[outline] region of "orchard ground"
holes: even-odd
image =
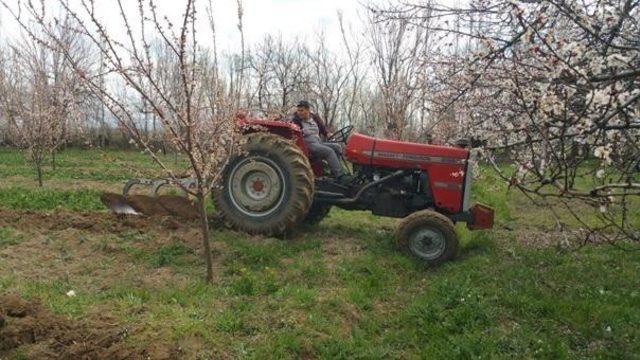
[[[474,186],[474,199],[496,207],[496,227],[491,231],[471,232],[457,224],[462,244],[457,260],[431,270],[394,248],[393,238],[396,220],[336,209],[319,226],[301,228],[289,239],[256,237],[224,229],[213,223],[212,243],[216,278],[213,284],[206,284],[197,224],[162,218],[118,218],[105,210],[98,198],[102,191],[120,192],[126,178],[161,174],[144,155],[136,152],[67,150],[57,155],[57,170],[46,169],[44,189],[37,188],[33,170],[16,150],[0,149],[0,358],[90,357],[205,358],[496,358],[638,358],[640,350],[640,253],[634,244],[620,244],[625,250],[606,244],[567,249],[557,245],[571,238],[576,225],[569,215],[560,214],[567,230],[560,232],[548,209],[535,207],[521,194],[508,191],[486,170]],[[588,218],[597,216],[591,208],[576,208]]]

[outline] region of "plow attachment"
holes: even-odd
[[[197,180],[190,178],[179,179],[179,187],[185,195],[160,195],[159,190],[164,186],[178,186],[168,179],[134,179],[130,180],[125,184],[122,195],[113,193],[106,192],[101,195],[101,200],[104,205],[114,213],[120,215],[173,216],[186,219],[198,219],[198,213],[197,209],[184,190],[184,188],[194,188],[197,184]],[[135,186],[143,186],[150,187],[150,195],[129,194],[130,190]]]

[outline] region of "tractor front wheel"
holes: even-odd
[[[255,133],[249,135],[243,152],[232,158],[223,171],[222,182],[214,191],[213,196],[215,205],[225,224],[235,229],[253,234],[281,235],[287,232],[303,220],[312,202],[314,189],[313,173],[307,158],[297,146],[283,137],[267,133]]]
[[[458,250],[459,242],[452,221],[443,215],[431,210],[423,210],[414,213],[401,220],[396,232],[396,243],[399,248],[410,253],[431,266],[436,266],[455,257]]]

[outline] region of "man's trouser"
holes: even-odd
[[[342,153],[342,148],[340,144],[336,143],[324,143],[313,137],[306,137],[305,140],[307,146],[312,155],[318,158],[326,160],[333,176],[337,178],[344,174],[344,171],[337,155]]]

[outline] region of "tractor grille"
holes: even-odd
[[[464,211],[468,211],[470,207],[471,195],[471,190],[473,175],[473,165],[477,157],[477,150],[471,150],[467,163],[466,167],[465,176],[464,191],[462,209]]]

